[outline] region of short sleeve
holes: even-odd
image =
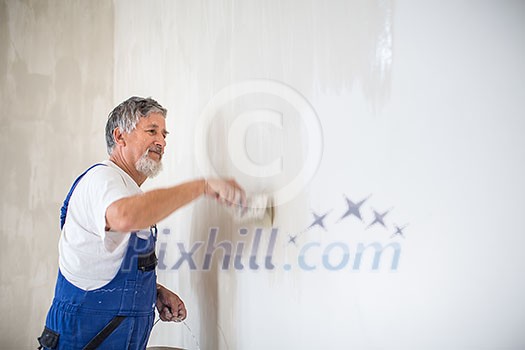
[[[86,200],[84,204],[91,226],[96,234],[105,240],[106,234],[105,228],[106,226],[106,212],[108,207],[113,203],[120,199],[140,193],[140,190],[137,185],[135,188],[130,184],[126,182],[123,176],[118,170],[108,166],[100,166],[93,169],[90,173],[86,174],[85,190]]]

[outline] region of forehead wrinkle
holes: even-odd
[[[158,124],[154,123],[153,123],[146,125],[145,128],[159,128]]]

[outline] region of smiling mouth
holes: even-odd
[[[160,160],[162,157],[162,153],[155,150],[149,150],[149,152],[159,155],[158,156]]]

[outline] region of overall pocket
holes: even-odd
[[[50,329],[46,327],[45,326],[41,336],[37,339],[40,345],[39,349],[56,349],[58,342],[59,338],[59,334]]]

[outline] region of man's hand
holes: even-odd
[[[157,297],[156,306],[159,313],[160,319],[163,321],[170,321],[179,322],[184,320],[187,316],[187,312],[184,303],[177,295],[161,285],[157,284]]]
[[[205,181],[205,186],[204,191],[205,195],[212,197],[216,199],[222,204],[230,206],[234,205],[239,206],[246,207],[246,195],[244,190],[235,180],[231,179],[227,180],[217,179],[209,179]]]

